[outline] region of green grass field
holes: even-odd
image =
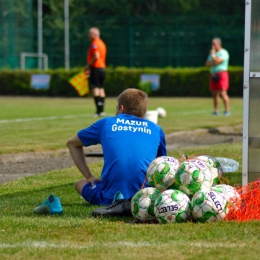
[[[91,218],[91,212],[95,207],[82,200],[76,193],[74,189],[74,183],[82,176],[76,168],[71,168],[33,176],[0,185],[0,259],[103,259],[188,259],[193,260],[216,259],[230,260],[259,259],[260,247],[260,221],[254,221],[241,223],[233,222],[220,222],[203,224],[191,223],[161,225],[157,224],[129,224],[133,218]],[[66,141],[80,129],[87,126],[95,121],[90,115],[94,112],[92,98],[76,99],[20,98],[1,97],[0,102],[0,153],[10,153],[65,148]],[[242,124],[242,99],[231,99],[231,117],[211,117],[212,103],[211,99],[184,98],[155,98],[150,100],[149,109],[154,109],[159,106],[163,106],[169,114],[166,118],[159,119],[159,123],[167,133],[175,131],[214,127],[226,125]],[[220,153],[224,157],[230,157],[241,162],[242,146],[239,142],[234,144],[224,144],[182,149],[184,153],[189,155],[204,153],[215,155]],[[35,215],[32,210],[44,201],[52,193],[61,198],[64,214],[60,216],[40,215]],[[241,168],[238,172],[224,175],[230,184],[241,183]],[[108,114],[114,114],[116,103],[114,99],[107,99],[106,105]],[[95,175],[99,176],[103,163],[100,161],[89,165]],[[170,151],[168,155],[177,156],[176,151]]]
[[[96,120],[91,116],[94,112],[94,103],[92,98],[24,98],[0,97],[0,154],[33,151],[51,150],[63,148],[66,148],[66,141],[79,130],[88,126]],[[209,98],[151,98],[149,102],[149,110],[153,110],[160,106],[164,107],[167,111],[167,118],[160,118],[158,123],[162,126],[166,134],[177,131],[186,130],[191,130],[199,128],[212,128],[225,125],[234,125],[242,123],[242,99],[231,99],[231,117],[225,117],[221,116],[215,117],[211,116],[212,108],[212,100]],[[108,98],[106,101],[106,109],[107,115],[115,115],[116,98]],[[223,109],[222,103],[221,108]]]

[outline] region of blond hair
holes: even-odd
[[[119,107],[120,105],[124,106],[125,110],[125,113],[128,114],[136,116],[140,118],[143,118],[147,110],[148,104],[148,97],[147,93],[138,89],[130,88],[124,90],[117,98],[118,103]]]

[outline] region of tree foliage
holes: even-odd
[[[151,66],[155,63],[159,66],[194,66],[201,65],[202,61],[190,63],[191,54],[198,54],[204,51],[213,36],[223,37],[225,44],[228,48],[236,42],[233,51],[239,57],[239,61],[232,59],[233,65],[241,65],[243,51],[242,51],[244,28],[244,12],[245,4],[244,0],[118,0],[69,0],[69,23],[71,62],[72,66],[82,65],[85,61],[85,54],[88,46],[87,31],[92,25],[101,28],[101,36],[108,45],[108,65],[118,66]],[[0,30],[2,34],[2,40],[0,44],[0,67],[8,67],[15,68],[20,66],[20,54],[24,52],[37,53],[38,34],[38,0],[0,0]],[[64,0],[42,0],[43,15],[42,19],[43,27],[43,52],[48,54],[50,67],[55,68],[63,66],[64,62]],[[37,62],[35,58],[30,57],[28,67],[33,68]],[[145,64],[137,59],[143,56],[148,62],[148,57],[152,60]],[[168,61],[159,61],[162,59],[168,59]],[[231,53],[232,58],[236,56]]]
[[[232,15],[240,15],[244,14],[244,8],[245,4],[244,0],[188,0],[127,0],[85,0],[69,0],[70,12],[72,16],[93,15],[120,15],[129,16],[152,15],[193,15],[210,14],[214,15],[218,14],[225,15],[227,14]],[[54,14],[63,14],[63,10],[64,0],[43,0],[43,10],[45,16],[52,16]],[[37,0],[34,0],[34,8],[37,8]]]

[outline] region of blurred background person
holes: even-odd
[[[97,27],[92,27],[89,31],[88,36],[91,43],[88,51],[87,56],[86,74],[89,79],[89,84],[94,100],[96,107],[96,112],[93,117],[105,116],[104,109],[105,96],[104,83],[105,79],[106,57],[106,46],[104,42],[100,38],[100,31]]]
[[[229,88],[229,75],[228,71],[229,55],[228,51],[222,47],[222,43],[220,38],[212,38],[212,47],[210,51],[209,55],[206,61],[205,65],[210,68],[210,89],[212,93],[213,98],[214,110],[212,115],[219,115],[219,106],[220,98],[222,98],[224,103],[225,110],[223,114],[225,116],[230,116],[229,97],[227,92]]]

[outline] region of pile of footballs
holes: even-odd
[[[133,197],[131,201],[131,210],[134,217],[142,222],[146,222],[155,221],[161,223],[181,223],[186,221],[211,222],[224,220],[230,209],[234,210],[239,205],[240,195],[234,187],[226,184],[221,184],[221,177],[223,172],[220,164],[215,157],[208,155],[198,155],[190,158],[186,158],[177,159],[173,157],[165,156],[158,157],[151,162],[147,170],[146,178],[151,187],[146,187],[139,190]]]

